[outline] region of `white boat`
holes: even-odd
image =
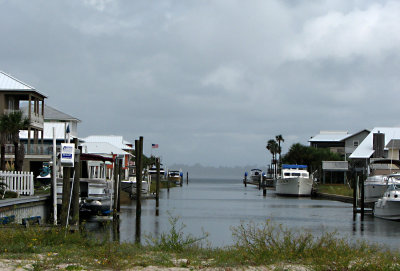
[[[79,197],[80,212],[91,215],[108,215],[112,212],[113,181],[106,178],[106,170],[105,161],[113,162],[113,158],[104,157],[99,155],[85,154],[81,154],[82,166],[88,170],[82,170],[82,174],[83,178],[80,178],[79,183],[80,192]],[[63,187],[63,179],[59,178],[57,181],[57,204],[61,205],[62,201]],[[73,183],[73,178],[71,178],[71,188]]]
[[[136,189],[137,181],[136,177],[130,177],[129,180],[125,180],[121,181],[121,190],[122,190],[128,193],[131,198],[135,198],[137,191]],[[151,179],[149,176],[142,180],[141,187],[141,191],[142,195],[150,193]]]
[[[375,202],[382,197],[385,192],[390,184],[400,182],[400,173],[386,174],[382,174],[381,170],[381,174],[373,174],[367,178],[364,182],[364,198],[366,202]],[[379,159],[371,162],[369,166],[373,173],[375,173],[375,170],[380,169],[380,170],[384,169],[392,171],[398,171],[400,168],[400,161],[391,159]],[[397,169],[392,167],[397,167]]]
[[[389,179],[393,180],[393,179],[386,175],[373,175],[373,176],[366,177],[368,178],[364,181],[364,197],[366,202],[375,202],[380,198],[381,198],[387,189],[389,184]]]
[[[153,180],[155,178],[157,174],[157,170],[156,165],[153,165],[153,166],[149,168],[148,173],[152,176]],[[164,178],[165,176],[165,169],[164,169],[162,164],[160,164],[160,178]]]
[[[169,170],[167,175],[168,181],[171,181],[176,183],[180,183],[183,177],[183,174],[181,170]]]
[[[313,183],[312,177],[311,179],[307,170],[307,166],[303,165],[282,165],[282,173],[281,177],[277,179],[276,184],[276,194],[280,195],[295,196],[310,196],[312,191]]]
[[[258,169],[251,169],[249,178],[251,182],[258,184],[261,180],[262,176],[262,170]]]
[[[374,210],[374,216],[380,218],[392,220],[400,220],[400,184],[393,183],[389,185],[382,198],[380,198],[376,203],[375,201]]]

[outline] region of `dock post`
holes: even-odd
[[[135,141],[136,163],[136,225],[135,238],[135,242],[136,244],[140,244],[140,233],[141,229],[140,229],[142,210],[141,196],[142,184],[142,150],[141,145],[143,142],[143,137],[140,137],[140,139]]]
[[[189,175],[187,171],[186,178],[186,182],[188,186],[189,180],[189,176],[188,178]]]
[[[118,218],[117,208],[118,202],[118,184],[119,186],[118,177],[118,159],[115,159],[113,166],[113,171],[114,171],[113,175],[114,179],[114,188],[113,209],[113,220],[117,220]]]
[[[77,152],[75,156],[74,169],[74,174],[73,191],[71,207],[72,209],[71,221],[71,225],[78,226],[79,226],[79,203],[80,187],[81,169],[80,152],[81,151]],[[75,149],[78,150],[78,138],[74,138]]]
[[[365,194],[364,187],[364,171],[362,171],[361,176],[361,181],[360,179],[361,185],[360,184],[361,196],[361,204],[360,202],[361,208],[361,220],[364,220],[364,213],[365,209],[364,200],[364,192]]]
[[[354,218],[357,212],[357,196],[358,178],[356,170],[354,173],[353,190],[353,214]]]
[[[160,183],[160,158],[156,158],[156,167],[157,171],[156,176],[156,215],[158,216],[159,201]]]
[[[53,151],[52,162],[51,175],[52,179],[51,186],[51,190],[53,209],[52,211],[53,215],[53,221],[54,225],[57,225],[58,216],[57,211],[57,178],[56,174],[57,170],[57,161],[56,142],[56,131],[54,126],[53,128]]]
[[[118,189],[117,196],[117,211],[119,214],[120,210],[120,206],[121,190],[122,174],[122,161],[123,161],[122,159],[118,165],[118,177],[119,175],[117,186],[117,191]]]
[[[244,186],[247,187],[247,175],[245,172],[244,179]]]
[[[62,197],[61,216],[61,225],[67,227],[68,225],[68,212],[70,197],[71,186],[70,177],[70,168],[68,167],[63,167],[63,190]]]
[[[263,194],[264,198],[266,195],[266,181],[265,176],[260,177],[262,178],[262,182]]]

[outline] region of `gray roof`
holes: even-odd
[[[47,98],[45,95],[39,92],[33,87],[21,81],[2,71],[0,71],[0,91],[32,91],[37,93]]]
[[[56,120],[75,121],[80,122],[80,120],[72,116],[62,112],[52,107],[45,104],[44,111],[44,119],[47,120]]]
[[[352,135],[347,132],[348,131],[320,131],[320,133],[309,140],[309,142],[340,142],[347,138],[348,137]]]
[[[81,122],[81,120],[62,112],[52,107],[45,104],[44,107],[44,120],[47,121],[72,121]],[[28,108],[29,107],[22,107],[20,110],[25,113],[27,112]]]

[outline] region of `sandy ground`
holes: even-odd
[[[163,270],[174,271],[187,271],[191,270],[214,271],[270,271],[278,269],[279,270],[309,271],[310,269],[306,267],[298,265],[283,264],[281,265],[264,266],[250,267],[238,267],[232,268],[228,267],[222,268],[201,268],[191,267],[187,268],[173,267],[168,268],[166,267],[158,267],[154,266],[142,267],[137,267],[126,270],[129,271],[159,271]],[[0,270],[9,271],[19,271],[34,270],[34,261],[10,260],[4,259],[0,259]],[[70,264],[68,265],[61,265],[57,266],[54,270],[74,270],[67,267],[72,265]],[[111,269],[100,269],[103,270],[113,270]]]

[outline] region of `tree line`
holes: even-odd
[[[284,142],[282,135],[277,135],[275,139],[271,139],[267,141],[266,149],[271,153],[272,157],[272,167],[276,175],[282,164],[291,164],[306,165],[310,171],[321,170],[322,165],[322,161],[339,161],[343,160],[342,156],[336,153],[332,153],[328,148],[315,148],[310,146],[306,146],[299,143],[293,144],[285,155],[281,156],[282,149],[281,146],[281,142]]]

